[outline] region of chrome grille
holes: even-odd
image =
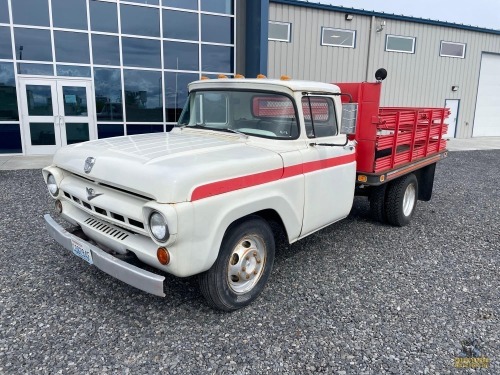
[[[120,230],[114,228],[106,224],[92,218],[89,218],[84,221],[84,223],[93,228],[103,233],[112,237],[114,237],[119,240],[123,240],[127,238],[129,236],[127,233]]]

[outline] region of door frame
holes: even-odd
[[[455,123],[455,127],[454,132],[452,138],[456,138],[457,131],[458,129],[458,120],[460,111],[461,99],[451,98],[449,99],[445,99],[444,108],[447,108],[446,103],[447,105],[447,101],[456,101],[458,102],[457,106],[457,110]]]
[[[56,136],[56,145],[52,146],[31,146],[31,135],[29,127],[29,117],[34,117],[28,115],[28,107],[26,91],[26,86],[34,82],[35,85],[47,85],[54,86],[53,94],[53,111],[58,110],[53,115],[54,126],[59,129],[66,124],[66,120],[60,123],[60,118],[56,119],[56,116],[62,116],[63,110],[58,107],[64,104],[64,99],[59,97],[63,86],[73,86],[88,87],[87,94],[87,108],[89,127],[89,140],[97,139],[97,121],[96,114],[93,82],[92,78],[72,77],[63,77],[23,75],[18,77],[18,89],[20,128],[22,136],[22,143],[25,156],[26,155],[54,154],[57,149],[66,145],[67,140],[65,137],[65,129],[60,130],[59,143]]]

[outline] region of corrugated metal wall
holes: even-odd
[[[352,21],[345,21],[345,13],[274,3],[270,2],[269,20],[292,23],[292,43],[269,41],[268,77],[276,78],[285,73],[296,79],[308,79],[329,82],[341,82],[373,80],[375,70],[380,67],[388,69],[388,77],[383,86],[382,106],[444,106],[445,99],[460,99],[460,106],[456,136],[460,138],[471,137],[474,117],[482,52],[500,53],[500,35],[425,24],[360,15],[355,15]],[[321,27],[329,27],[356,30],[356,48],[321,46]],[[416,37],[415,54],[410,54],[385,51],[386,34]],[[438,56],[441,40],[467,44],[465,59]],[[384,19],[387,24],[381,33],[375,31]],[[459,86],[459,90],[454,92],[450,89],[455,85]],[[372,32],[371,47],[369,47],[370,32]],[[374,28],[370,29],[373,20]]]

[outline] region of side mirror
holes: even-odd
[[[342,112],[341,127],[340,132],[341,134],[352,135],[356,133],[357,116],[358,110],[358,103],[343,103],[342,106]]]

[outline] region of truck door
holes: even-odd
[[[303,222],[301,237],[343,218],[349,214],[353,202],[356,173],[355,151],[349,146],[343,146],[346,140],[346,136],[339,133],[341,108],[340,100],[331,96],[313,95],[304,95],[301,100],[307,140],[306,147],[301,150],[305,180],[305,196]]]

